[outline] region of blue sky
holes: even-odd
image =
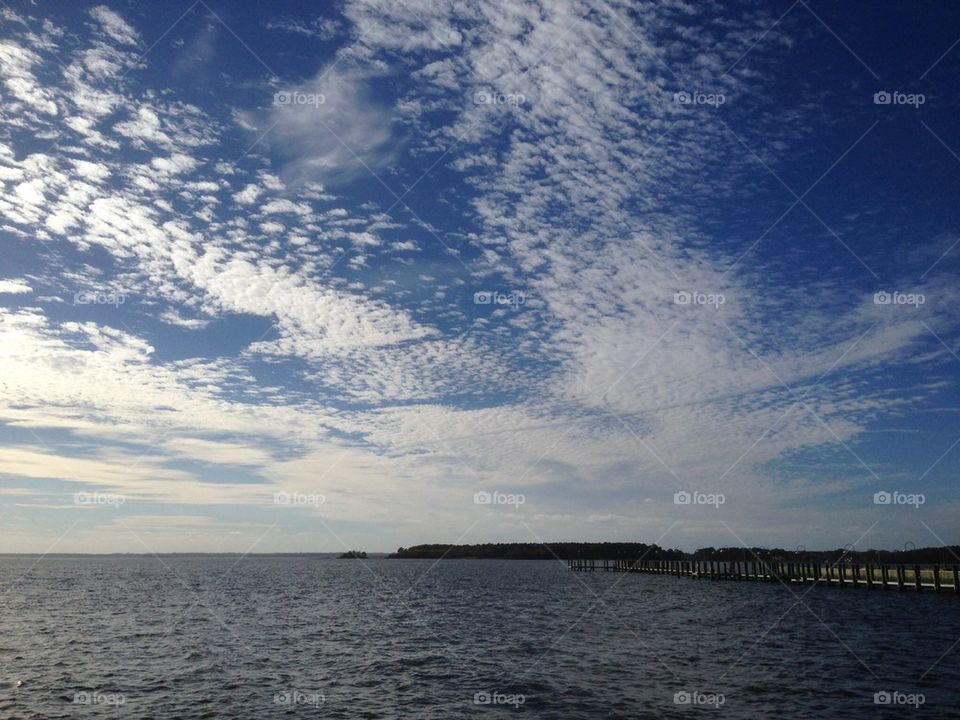
[[[625,539],[689,548],[707,545],[903,547],[958,542],[960,205],[959,9],[947,3],[739,3],[433,2],[350,1],[319,8],[313,3],[11,3],[3,12],[0,46],[0,516],[7,552],[382,550],[423,542]]]

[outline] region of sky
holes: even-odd
[[[960,440],[960,203],[960,7],[953,3],[711,2],[348,0],[338,3],[185,1],[108,4],[6,0],[0,35],[0,552],[382,551],[429,542],[631,540],[672,547],[735,546],[898,548],[958,543]]]

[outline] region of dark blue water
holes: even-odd
[[[520,715],[547,718],[787,717],[796,718],[959,717],[960,644],[960,597],[828,588],[789,590],[780,586],[613,573],[572,573],[554,562],[369,560],[353,561],[274,557],[52,558],[0,558],[0,718],[124,717],[129,718],[447,718]]]

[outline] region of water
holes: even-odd
[[[765,584],[700,581],[659,576],[569,572],[560,562],[371,560],[362,562],[286,557],[196,557],[64,558],[0,558],[0,718],[124,717],[129,718],[446,718],[524,715],[546,718],[658,718],[718,716],[733,718],[905,717],[913,707],[874,705],[874,692],[900,692],[899,701],[925,701],[920,711],[931,717],[954,717],[960,693],[960,645],[927,671],[960,637],[960,598],[942,595],[814,588],[799,604],[787,588]]]

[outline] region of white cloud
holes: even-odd
[[[166,442],[164,446],[176,455],[208,463],[231,465],[263,465],[270,463],[270,456],[260,449],[235,443],[217,441],[194,438],[179,438]]]
[[[233,195],[234,201],[243,204],[250,204],[256,201],[256,200],[262,192],[261,188],[255,184],[252,183],[247,185],[243,190]]]
[[[0,281],[0,294],[28,294],[33,292],[32,288],[26,281],[15,279],[4,279]]]
[[[376,172],[397,156],[401,141],[395,133],[390,108],[378,100],[371,87],[376,77],[371,72],[336,62],[328,68],[323,68],[311,81],[275,88],[289,101],[260,114],[245,113],[242,117],[261,134],[272,128],[262,139],[285,159],[284,182],[300,184],[319,180],[326,184],[358,177],[369,177],[370,172]]]
[[[337,20],[330,18],[315,18],[309,21],[300,20],[292,18],[275,18],[266,23],[266,29],[284,31],[309,37],[314,37],[324,40],[329,40],[335,37],[341,30],[341,25]]]
[[[45,198],[43,190],[44,188],[44,181],[38,178],[33,180],[19,184],[13,189],[17,196],[25,203],[29,205],[37,205],[44,202]]]
[[[194,158],[181,153],[177,153],[167,158],[154,158],[150,163],[153,168],[165,175],[173,175],[186,173],[195,169],[199,162]]]
[[[0,41],[0,74],[8,91],[16,98],[35,111],[49,115],[58,115],[58,109],[51,93],[40,85],[32,71],[32,67],[40,62],[40,56],[36,53],[26,49],[11,41]]]
[[[101,5],[93,8],[89,11],[91,16],[99,23],[102,29],[110,38],[119,43],[129,45],[137,45],[139,41],[139,34],[124,20],[115,12],[105,6]]]
[[[279,214],[290,213],[302,215],[308,214],[312,212],[312,208],[308,205],[304,203],[295,203],[286,199],[275,199],[266,203],[259,208],[262,213],[267,214]]]

